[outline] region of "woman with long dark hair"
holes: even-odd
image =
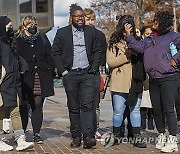
[[[123,114],[125,110],[126,106],[128,106],[130,110],[130,118],[132,126],[133,133],[135,141],[134,144],[135,147],[144,148],[147,146],[143,141],[140,134],[141,119],[140,112],[140,107],[142,95],[143,87],[142,82],[145,78],[145,74],[144,72],[143,65],[142,56],[135,55],[132,51],[128,49],[124,36],[125,33],[124,26],[127,22],[128,23],[133,25],[132,33],[136,36],[135,26],[133,17],[129,15],[125,15],[120,17],[117,25],[116,30],[112,35],[109,42],[109,49],[107,52],[107,62],[109,66],[112,70],[110,85],[110,89],[112,97],[113,115],[113,131],[115,138],[115,142],[119,142],[117,141],[120,140],[120,127],[122,123],[123,119]],[[140,140],[135,140],[138,138]]]

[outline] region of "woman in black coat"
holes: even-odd
[[[32,115],[31,119],[33,130],[34,135],[33,138],[34,142],[39,143],[43,143],[43,141],[39,135],[43,119],[43,102],[45,98],[46,97],[54,95],[53,82],[53,78],[54,64],[51,57],[50,53],[51,49],[51,46],[45,34],[40,34],[37,28],[37,22],[35,17],[29,15],[23,18],[16,37],[17,37],[17,50],[20,56],[21,56],[25,59],[29,66],[29,70],[22,77],[22,91],[23,101],[22,105],[20,109],[21,109],[22,123],[25,131],[28,123],[28,108],[27,104],[30,104],[32,111]]]
[[[6,16],[0,16],[0,151],[8,151],[13,150],[13,147],[7,144],[2,140],[4,132],[3,131],[3,119],[6,114],[10,116],[15,136],[15,140],[17,143],[16,151],[24,150],[28,148],[33,147],[34,144],[31,142],[26,142],[25,139],[25,135],[22,126],[21,118],[19,110],[19,106],[21,102],[21,81],[20,74],[22,74],[26,71],[28,70],[28,66],[24,59],[17,54],[14,41],[14,36],[12,24],[11,20]]]

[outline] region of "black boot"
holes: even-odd
[[[120,137],[124,137],[125,129],[125,123],[123,122],[120,127],[119,129],[119,133]]]
[[[134,141],[133,146],[139,148],[146,148],[146,144],[143,140],[143,138],[140,134],[140,127],[133,127],[133,129]]]
[[[129,139],[133,139],[133,131],[132,126],[130,122],[129,121],[127,127],[128,131],[127,138]]]
[[[113,126],[114,142],[114,145],[119,145],[121,142],[121,138],[120,127],[115,127]]]
[[[133,132],[130,118],[130,114],[127,118],[128,122],[127,127],[128,131],[127,138],[129,139],[133,139]]]

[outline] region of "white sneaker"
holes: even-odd
[[[4,151],[4,152],[13,150],[13,147],[7,144],[3,141],[0,141],[0,151]]]
[[[35,147],[34,146],[34,143],[32,142],[26,142],[25,139],[26,138],[25,135],[21,135],[17,141],[17,145],[16,150],[19,151],[25,150],[31,148]]]
[[[4,118],[3,121],[3,131],[8,134],[10,133],[10,131],[11,119]]]
[[[161,150],[163,146],[164,148],[166,141],[166,135],[165,135],[162,133],[161,132],[157,138],[157,142],[155,148]]]
[[[101,141],[102,139],[102,137],[99,131],[96,131],[95,136],[96,141]]]
[[[168,140],[167,138],[167,142],[166,142],[164,147],[162,147],[161,152],[168,153],[169,153],[173,152],[178,151],[177,141],[177,137],[175,136],[169,135]]]

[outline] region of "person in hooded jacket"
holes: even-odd
[[[24,58],[28,64],[29,68],[28,72],[25,72],[22,76],[22,92],[23,102],[20,107],[20,111],[22,119],[22,123],[24,131],[26,130],[28,123],[28,103],[32,110],[31,122],[32,124],[34,137],[33,135],[33,141],[36,143],[44,143],[40,136],[40,132],[42,124],[43,118],[43,104],[45,97],[54,95],[53,82],[54,63],[51,57],[50,53],[51,49],[51,45],[46,35],[38,31],[37,26],[37,21],[34,16],[28,15],[23,18],[19,27],[18,31],[16,35],[17,44],[17,48],[18,54]]]
[[[34,144],[31,142],[26,142],[25,140],[25,136],[24,132],[22,128],[21,116],[20,115],[19,106],[21,102],[21,81],[20,74],[22,74],[28,70],[28,66],[24,59],[17,54],[14,41],[13,40],[14,34],[11,20],[6,16],[0,16],[0,151],[8,151],[13,150],[13,146],[11,146],[7,144],[3,140],[4,135],[3,128],[3,119],[6,114],[9,114],[12,122],[13,129],[15,136],[15,140],[17,143],[16,151],[26,150],[25,149],[33,147]]]
[[[142,41],[137,41],[131,33],[132,26],[131,24],[127,24],[124,26],[126,35],[126,40],[129,48],[135,52],[140,54],[144,54],[144,64],[145,70],[149,76],[149,85],[150,97],[152,104],[154,112],[154,118],[157,129],[159,133],[158,139],[156,144],[156,148],[161,150],[161,152],[171,152],[178,151],[176,132],[177,134],[177,120],[175,110],[174,110],[177,91],[177,80],[179,75],[179,71],[178,66],[180,63],[180,52],[178,52],[180,48],[180,34],[175,32],[172,30],[173,20],[173,14],[167,11],[160,11],[155,14],[153,22],[153,34],[147,37]],[[166,137],[165,132],[165,116],[167,123],[168,127],[169,135],[170,136]],[[176,52],[172,52],[169,48],[172,43],[176,48]]]

